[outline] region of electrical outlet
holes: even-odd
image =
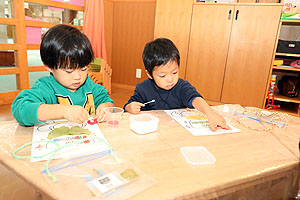
[[[141,78],[141,69],[136,69],[136,78]]]

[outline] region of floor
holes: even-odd
[[[46,200],[48,199],[41,195],[31,187],[24,181],[11,172],[4,166],[0,162],[0,199],[10,200],[14,200],[18,199],[27,200],[37,199],[42,200]],[[123,107],[133,93],[133,89],[127,89],[116,87],[112,87],[112,92],[111,97],[114,101],[116,107]],[[13,120],[14,119],[11,113],[10,105],[0,105],[0,122]]]

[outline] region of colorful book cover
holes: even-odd
[[[296,20],[300,20],[300,1],[298,0],[284,0],[283,10],[281,18],[284,19]]]

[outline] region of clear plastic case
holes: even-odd
[[[205,147],[201,146],[186,146],[180,148],[180,151],[188,163],[192,165],[199,165],[212,164],[216,162],[216,159]]]

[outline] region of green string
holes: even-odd
[[[44,166],[45,166],[46,174],[55,182],[59,181],[58,180],[57,177],[52,174],[49,170],[49,164],[52,159],[57,153],[60,150],[64,148],[78,144],[85,141],[86,139],[81,136],[80,135],[81,138],[74,144],[69,144],[61,146],[56,142],[55,142],[52,140],[46,140],[31,142],[25,144],[21,146],[14,150],[12,154],[16,159],[35,158],[43,158],[51,154]],[[56,145],[58,147],[52,151],[42,155],[38,156],[22,156],[16,155],[17,152],[29,146],[30,145],[37,143],[41,143],[42,142],[48,142]],[[98,137],[93,137],[101,142],[103,142],[117,161],[119,163],[121,163],[121,161],[117,155],[114,152],[109,144],[103,139]]]
[[[116,155],[111,147],[104,139],[98,137],[94,137],[97,139],[101,142],[103,142],[107,147],[110,151],[114,158],[117,160],[118,164],[120,164],[122,162],[120,158]]]
[[[43,158],[51,154],[51,155],[48,159],[45,165],[46,172],[49,177],[55,182],[57,182],[58,179],[52,174],[49,172],[49,168],[48,168],[50,160],[55,156],[58,151],[58,150],[62,148],[59,144],[51,140],[44,140],[40,141],[30,142],[23,145],[14,150],[12,154],[13,156],[14,157],[18,159],[35,158]],[[57,148],[52,151],[48,152],[48,153],[38,156],[20,156],[16,154],[16,153],[25,148],[33,144],[37,143],[41,143],[42,142],[51,143],[57,146]]]
[[[37,156],[22,156],[16,155],[16,153],[24,148],[25,148],[30,145],[37,143],[45,142],[45,143],[49,142],[47,143],[52,143],[56,145],[58,149],[61,146],[57,143],[51,140],[42,140],[40,141],[30,142],[23,145],[14,150],[12,154],[13,156],[14,157],[18,159],[33,158],[41,158],[46,157],[46,156],[55,152],[56,152],[56,149],[54,149],[54,150],[43,155]]]

